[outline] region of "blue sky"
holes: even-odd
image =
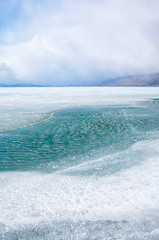
[[[57,0],[0,0],[0,83],[7,83],[11,84],[18,83],[51,84],[56,85],[79,85],[96,83],[108,79],[115,77],[136,74],[159,72],[159,9],[159,1],[157,0],[91,0]]]

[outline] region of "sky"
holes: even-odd
[[[136,75],[159,72],[159,0],[66,0],[0,0],[0,83],[11,84],[24,83],[53,85],[56,86],[79,85],[86,85],[97,84],[108,79],[130,75]]]

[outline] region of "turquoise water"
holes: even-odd
[[[13,121],[17,118],[17,122],[10,126],[11,120],[3,127],[0,136],[0,239],[7,240],[25,240],[32,239],[36,240],[65,239],[72,240],[76,239],[129,240],[145,240],[150,239],[159,240],[159,209],[158,205],[159,199],[159,156],[159,101],[156,96],[134,104],[110,104],[77,106],[68,106],[64,108],[51,110],[49,105],[49,111],[40,112],[32,111],[24,124],[21,124],[23,115],[28,114],[26,109],[13,107],[9,114],[14,114]],[[0,112],[6,116],[4,108]],[[14,130],[3,131],[5,128]]]
[[[134,143],[151,137],[153,133],[159,130],[159,105],[153,103],[144,106],[132,107],[118,106],[114,107],[109,106],[104,108],[102,107],[91,107],[67,109],[55,112],[50,119],[41,123],[17,130],[1,133],[0,138],[1,159],[0,166],[0,171],[36,170],[47,171],[52,171],[77,164],[83,161],[90,160],[108,154],[117,152],[126,149]],[[123,161],[123,166],[119,167],[117,163],[115,167],[120,168],[129,163]]]

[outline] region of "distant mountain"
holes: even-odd
[[[136,75],[128,76],[111,79],[104,81],[98,84],[82,85],[65,85],[67,88],[67,86],[71,87],[86,86],[123,86],[159,86],[159,73],[152,73],[154,74]],[[61,87],[61,84],[60,86],[56,85],[48,85],[42,84],[44,85],[36,84],[21,83],[15,84],[8,84],[0,83],[0,87],[56,87]]]
[[[38,85],[32,84],[23,83],[15,84],[8,84],[0,83],[0,87],[43,87],[46,85],[40,85],[36,84]]]
[[[154,73],[152,74],[138,75],[128,76],[112,79],[105,81],[101,83],[101,86],[159,86],[159,73]]]

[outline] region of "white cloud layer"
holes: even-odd
[[[31,0],[26,1],[22,0],[21,4],[19,17],[13,27],[7,26],[2,35],[0,46],[0,82],[5,82],[9,81],[18,82],[42,83],[60,85],[79,84],[87,84],[94,83],[117,76],[122,76],[130,74],[139,74],[155,72],[159,72],[159,0],[149,0],[98,0],[83,0],[79,1],[73,0],[58,1],[40,0],[39,1]],[[10,73],[3,78],[4,69],[5,65],[5,71]]]

